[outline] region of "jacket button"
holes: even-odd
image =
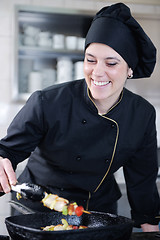
[[[115,124],[111,124],[111,127],[114,128],[115,126]]]
[[[62,191],[64,191],[64,188],[59,189]]]
[[[68,173],[72,175],[74,173],[71,171]]]
[[[109,161],[109,159],[106,159],[105,162],[108,163]]]
[[[81,159],[81,157],[79,156],[75,159],[78,161],[82,160]]]
[[[86,119],[82,119],[82,124],[86,124],[87,123]]]

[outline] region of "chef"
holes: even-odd
[[[78,80],[52,86],[41,91],[34,92],[9,126],[6,136],[0,142],[0,190],[6,193],[10,191],[10,185],[17,182],[15,172],[16,166],[25,159],[29,158],[28,162],[18,181],[23,182],[35,183],[47,187],[49,191],[67,199],[75,201],[89,210],[117,213],[117,200],[122,196],[113,174],[120,168],[123,167],[127,190],[128,199],[131,209],[131,215],[135,222],[135,226],[142,227],[143,231],[158,231],[158,217],[160,210],[160,200],[156,184],[158,167],[157,160],[157,145],[155,119],[155,109],[148,101],[125,88],[126,79],[151,77],[156,61],[156,50],[152,42],[138,23],[132,16],[128,7],[121,2],[102,9],[95,16],[86,37],[84,67],[85,79]],[[48,210],[42,204],[20,199],[21,202],[35,210],[42,211]]]

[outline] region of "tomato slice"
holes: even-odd
[[[75,210],[75,212],[78,217],[82,215],[84,210],[83,206],[78,206]]]

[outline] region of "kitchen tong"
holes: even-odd
[[[45,196],[46,189],[43,187],[35,184],[29,183],[18,183],[15,185],[11,185],[11,190],[20,194],[23,198],[28,199],[35,201],[41,201]]]

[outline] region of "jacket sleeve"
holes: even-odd
[[[128,198],[131,208],[131,213],[132,217],[135,222],[135,226],[138,227],[143,223],[147,223],[155,225],[159,223],[159,219],[155,217],[160,214],[160,200],[156,184],[157,175],[158,171],[157,146],[156,130],[155,121],[155,110],[153,110],[145,121],[147,121],[144,138],[143,137],[143,142],[134,154],[133,156],[124,167],[124,174],[126,182],[127,192]]]
[[[13,120],[10,125],[7,131],[7,135],[0,141],[0,156],[9,158],[11,161],[14,169],[15,169],[18,163],[29,157],[32,151],[33,151],[40,141],[43,135],[43,121],[42,100],[41,93],[42,92],[38,91],[34,93],[33,93],[24,106],[19,112]]]

